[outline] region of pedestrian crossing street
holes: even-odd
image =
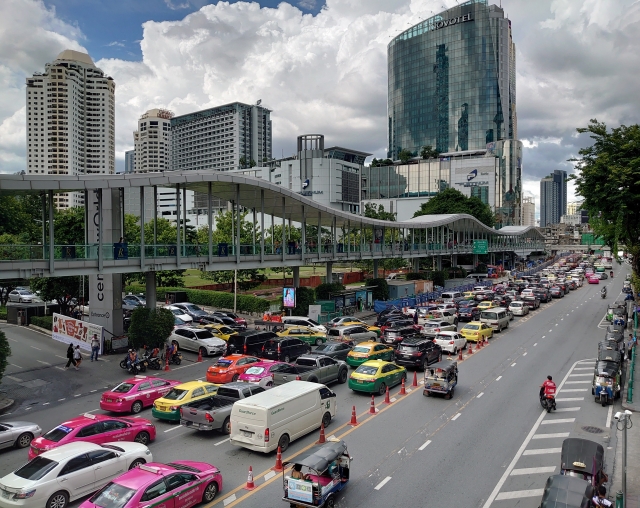
[[[613,406],[604,407],[594,402],[591,392],[594,359],[577,361],[559,387],[556,400],[558,409],[549,413],[543,411],[515,456],[509,465],[483,508],[505,508],[509,507],[538,508],[547,478],[551,475],[560,473],[562,441],[570,437],[578,437],[598,442],[604,446],[606,451]]]

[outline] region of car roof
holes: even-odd
[[[393,362],[389,362],[382,360],[369,360],[365,362],[361,365],[370,366],[374,366],[379,368],[380,367],[384,365]]]
[[[468,324],[464,326],[471,325],[483,325],[484,323],[480,321],[472,321],[468,323],[466,323]]]
[[[119,417],[114,417],[102,414],[95,414],[85,413],[64,422],[60,423],[57,427],[61,426],[73,428],[74,429],[80,426],[86,425],[98,421],[102,421],[111,419],[115,419],[119,420]]]
[[[437,333],[439,334],[437,335],[443,335],[448,336],[452,335],[457,334],[459,333],[456,331],[441,331]]]
[[[377,345],[378,345],[378,343],[373,341],[368,341],[364,342],[361,342],[355,345],[358,346],[364,346],[371,347]]]
[[[166,464],[152,462],[130,470],[113,480],[116,483],[135,490],[139,490],[155,482],[160,478],[179,470]]]
[[[403,339],[400,345],[415,345],[419,343],[426,342],[432,342],[432,339],[427,337],[411,337]]]
[[[209,382],[196,380],[194,381],[190,381],[174,386],[174,388],[179,389],[190,390],[197,387],[202,386],[214,385],[215,384]]]
[[[99,445],[94,443],[83,441],[74,441],[54,448],[39,455],[48,459],[58,462],[60,462],[75,456],[80,453],[96,450],[103,448]]]

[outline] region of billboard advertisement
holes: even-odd
[[[59,314],[53,313],[53,320],[52,339],[68,344],[79,345],[82,350],[91,351],[91,339],[96,333],[100,341],[101,347],[100,353],[102,353],[103,335],[103,327],[98,325]]]
[[[294,308],[296,305],[296,288],[290,287],[284,287],[283,290],[283,308]]]

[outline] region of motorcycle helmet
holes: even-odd
[[[548,375],[547,378],[549,381],[552,381],[552,376],[550,375]]]

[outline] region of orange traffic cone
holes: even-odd
[[[417,374],[418,373],[414,372],[413,382],[412,383],[412,387],[417,387],[418,385]]]
[[[245,490],[251,490],[255,489],[252,467],[250,465],[249,467],[248,477],[246,483]]]
[[[324,444],[326,441],[325,434],[325,430],[324,423],[321,423],[319,440],[318,440],[317,444]]]
[[[164,366],[164,371],[170,371],[169,362],[168,356],[166,359],[165,368]]]
[[[279,447],[278,445],[276,457],[276,461],[275,466],[271,469],[274,471],[279,472],[283,471],[282,457],[280,445]]]
[[[488,337],[485,337],[484,347],[485,345],[485,347],[489,345],[489,342]]]
[[[477,341],[476,344],[476,349],[475,347],[476,352],[480,350],[480,345],[481,341]]]
[[[352,408],[352,412],[350,424],[352,426],[356,426],[360,424],[357,421],[356,411],[355,404]]]
[[[374,415],[376,414],[375,401],[374,395],[372,395],[370,408],[369,413]]]
[[[461,348],[458,353],[458,361],[462,361],[463,359],[463,355],[462,348]]]
[[[202,351],[203,350],[199,349],[198,354],[197,362],[202,362],[203,360],[202,355]]]
[[[405,383],[405,379],[403,376],[401,384],[401,389],[399,394],[402,395],[406,395]]]
[[[384,403],[386,404],[390,404],[391,403],[390,399],[389,388],[387,385],[386,390]]]

